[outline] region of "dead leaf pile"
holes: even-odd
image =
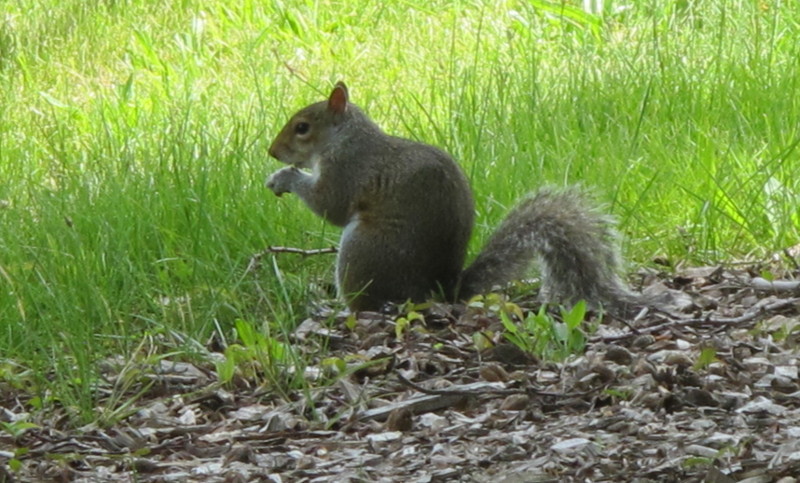
[[[585,352],[561,362],[541,361],[505,341],[497,314],[488,308],[436,305],[424,313],[424,318],[397,332],[396,316],[362,313],[353,325],[332,317],[312,318],[300,324],[291,341],[311,364],[300,369],[310,382],[307,389],[282,396],[265,384],[254,386],[238,379],[226,386],[219,384],[212,365],[162,361],[152,369],[148,391],[131,384],[128,415],[109,427],[71,428],[55,415],[39,416],[50,423],[16,434],[0,432],[0,481],[288,481],[312,482],[333,481],[491,481],[495,482],[634,481],[794,482],[800,473],[800,398],[799,357],[800,291],[792,281],[770,282],[744,272],[700,267],[666,279],[648,281],[645,292],[659,307],[640,310],[623,320],[609,316],[591,337]],[[0,421],[9,425],[30,415],[23,395],[8,391],[0,396]],[[124,377],[122,361],[104,361],[108,380]]]

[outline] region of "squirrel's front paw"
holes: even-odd
[[[271,190],[278,196],[280,196],[285,193],[292,191],[292,187],[295,181],[301,173],[294,167],[286,167],[279,170],[268,177],[265,183],[267,187]]]

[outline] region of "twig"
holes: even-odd
[[[308,250],[292,247],[270,246],[267,249],[260,253],[254,256],[259,257],[269,253],[288,253],[299,254],[303,256],[310,256],[324,254],[337,253],[338,249],[333,246],[326,248]]]
[[[245,271],[245,275],[256,269],[259,264],[262,257],[271,253],[287,253],[298,254],[302,256],[309,256],[334,253],[337,253],[338,249],[333,246],[326,248],[306,250],[294,247],[270,246],[268,248],[251,256],[247,267]]]

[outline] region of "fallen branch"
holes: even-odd
[[[525,392],[518,389],[506,389],[502,384],[491,382],[481,382],[464,385],[456,385],[452,386],[448,389],[434,390],[436,389],[428,389],[409,380],[397,371],[395,375],[402,384],[423,394],[441,396],[450,396],[454,395],[463,396],[473,396],[480,395],[476,392],[479,388],[483,394],[489,393],[500,395],[521,394]]]
[[[456,395],[465,396],[476,396],[490,394],[488,395],[504,396],[520,394],[567,398],[582,397],[597,391],[597,389],[591,389],[583,392],[563,393],[544,391],[538,389],[530,386],[514,389],[507,389],[497,383],[489,382],[478,382],[461,386],[452,386],[448,389],[436,390],[425,388],[409,380],[397,371],[395,374],[401,383],[419,392],[427,395],[446,396],[452,396]]]
[[[423,394],[417,395],[405,400],[394,402],[385,406],[369,409],[359,414],[359,419],[374,419],[380,421],[385,420],[393,411],[406,410],[414,414],[421,414],[455,406],[465,398],[483,394],[489,389],[500,389],[503,384],[479,381],[474,383],[454,386],[451,390],[434,391],[428,390],[421,390]],[[411,383],[400,375],[401,381],[405,380],[404,384],[408,383],[417,390],[422,389],[415,384]]]
[[[777,280],[771,281],[760,277],[756,277],[751,280],[751,284],[754,289],[764,291],[769,291],[778,293],[795,292],[800,290],[800,281],[784,280]]]
[[[614,342],[641,335],[655,333],[666,329],[695,326],[697,327],[708,326],[733,326],[749,322],[763,315],[776,312],[800,303],[800,297],[780,300],[768,305],[754,308],[737,317],[725,318],[715,318],[708,316],[687,319],[675,320],[648,327],[639,328],[634,332],[619,335],[594,337],[590,339],[590,343],[605,342],[603,343]]]

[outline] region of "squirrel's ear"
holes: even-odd
[[[334,88],[330,95],[328,102],[328,108],[332,111],[339,114],[345,112],[349,97],[346,85],[341,81],[336,83]]]

